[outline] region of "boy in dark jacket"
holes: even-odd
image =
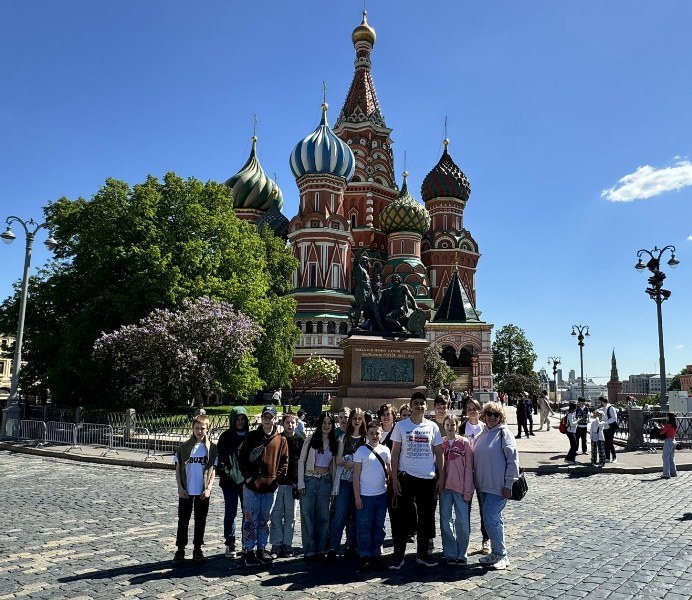
[[[276,409],[272,404],[262,408],[261,423],[258,428],[248,433],[239,453],[239,462],[241,471],[245,479],[245,486],[243,490],[243,528],[246,565],[269,564],[273,559],[265,549],[269,536],[269,524],[278,486],[278,478],[285,476],[287,472],[289,455],[287,442],[284,436],[279,435],[275,422],[276,418]]]
[[[271,513],[270,536],[270,541],[272,545],[272,553],[279,558],[293,557],[292,543],[294,532],[296,505],[296,497],[298,478],[298,463],[304,439],[295,435],[295,430],[297,423],[297,416],[291,413],[285,413],[282,418],[283,431],[282,436],[286,438],[289,454],[287,475],[278,478],[279,485],[274,506]]]
[[[239,449],[249,430],[249,420],[245,407],[240,406],[232,409],[229,416],[229,428],[220,435],[218,442],[218,466],[219,484],[223,492],[225,508],[224,517],[224,539],[226,547],[225,554],[226,558],[236,558],[236,518],[239,500],[242,508],[242,491],[244,479],[239,467],[238,460]]]

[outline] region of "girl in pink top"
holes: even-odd
[[[663,466],[663,471],[662,478],[667,479],[671,477],[677,477],[677,471],[675,461],[675,450],[676,442],[675,438],[677,429],[676,416],[672,413],[667,413],[667,422],[661,430],[660,435],[665,437],[662,454]]]
[[[448,565],[466,564],[470,530],[469,505],[475,491],[473,472],[473,455],[471,447],[467,439],[457,434],[459,422],[455,416],[448,416],[444,418],[443,427],[445,436],[443,440],[444,468],[443,474],[444,488],[439,498],[440,518],[444,559]]]

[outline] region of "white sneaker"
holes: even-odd
[[[485,555],[489,555],[491,552],[491,547],[490,540],[485,540],[482,542],[482,546],[480,552]]]
[[[611,463],[613,464],[617,463],[617,458],[613,458],[615,459],[612,459]]]
[[[503,556],[505,557],[501,557],[498,561],[491,565],[491,568],[498,570],[505,570],[510,564],[509,560],[508,560],[507,556]]]
[[[224,553],[225,558],[234,559],[236,558],[236,553],[235,549],[228,545],[225,548],[225,555]]]
[[[489,565],[493,565],[503,558],[499,556],[494,554],[488,554],[490,555],[483,556],[479,558],[479,562],[482,564]]]

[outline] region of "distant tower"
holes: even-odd
[[[622,391],[623,385],[619,378],[615,354],[613,349],[611,361],[611,373],[610,380],[607,385],[608,395],[608,400],[611,404],[615,404],[617,402],[618,396]]]

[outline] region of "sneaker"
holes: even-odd
[[[403,567],[404,563],[405,562],[403,557],[394,557],[389,567],[390,570],[399,570]]]
[[[596,463],[592,462],[591,465],[593,467],[597,468],[600,466]]]
[[[344,557],[350,559],[354,559],[358,560],[360,558],[358,552],[355,548],[347,548],[344,553]]]
[[[528,435],[532,436],[535,436],[535,433],[532,432]]]
[[[450,566],[454,566],[457,564],[457,560],[456,559],[448,558],[444,558],[443,560],[445,565]]]
[[[292,551],[291,551],[290,547],[283,545],[272,549],[276,556],[276,558],[287,558],[293,555]]]
[[[457,561],[456,561],[458,565],[466,565],[467,563],[468,562],[466,558],[461,558],[463,559],[457,559]]]
[[[427,551],[428,555],[432,555],[434,553],[435,549],[434,543],[434,539],[430,539],[428,543],[428,546]]]
[[[491,568],[498,570],[506,570],[510,563],[506,555],[503,557],[499,558],[499,560],[493,564],[492,563]]]
[[[618,458],[613,458],[611,462],[612,464],[616,464],[618,462],[617,459]]]
[[[671,477],[669,476],[662,475],[661,478],[662,479],[668,479]]]
[[[264,565],[268,565],[272,563],[273,559],[273,555],[269,553],[266,549],[257,549],[256,554],[256,559],[259,564]]]
[[[480,549],[481,554],[486,555],[492,554],[491,553],[491,547],[490,540],[483,540],[481,550]]]
[[[581,451],[583,452],[580,454],[585,455],[587,454],[587,451]]]
[[[173,559],[173,563],[175,564],[179,564],[183,562],[185,558],[185,553],[184,549],[180,549],[175,552]]]
[[[484,556],[480,557],[479,561],[481,564],[488,565],[492,565],[499,561],[502,557],[496,555],[491,553],[491,554]]]
[[[224,554],[225,558],[234,559],[237,557],[237,554],[234,546],[227,545],[225,548],[225,552]]]
[[[201,548],[195,548],[193,551],[192,555],[193,561],[198,562],[199,562],[203,561],[205,557],[204,556],[202,551]]]
[[[428,567],[433,567],[437,566],[438,563],[427,556],[417,556],[416,559],[416,563]]]
[[[249,567],[253,566],[257,566],[260,562],[258,561],[255,553],[251,551],[247,551],[246,550],[244,559],[245,565]]]

